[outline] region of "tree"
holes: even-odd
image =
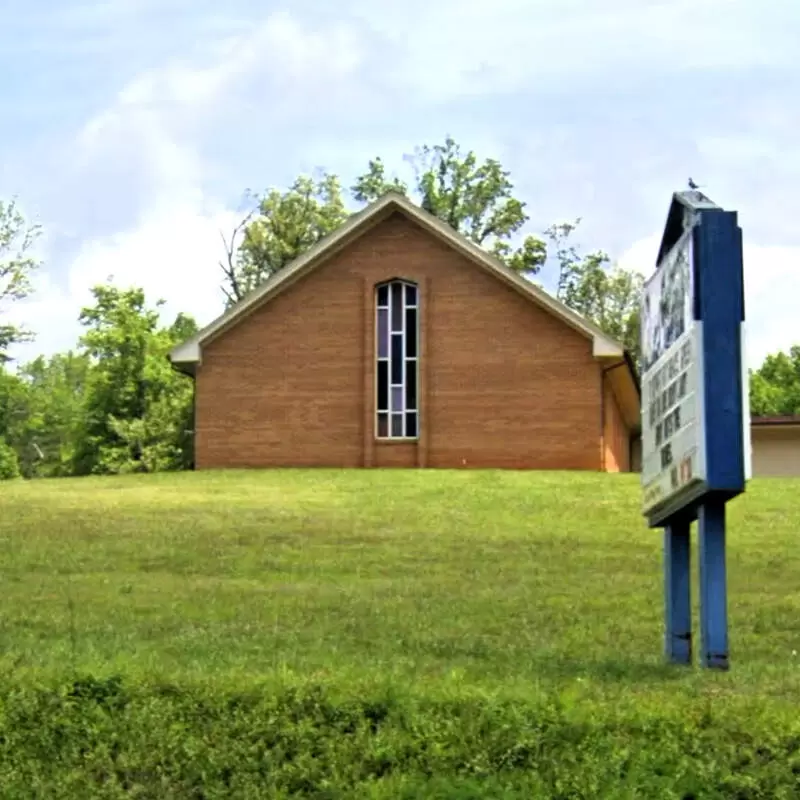
[[[169,328],[159,328],[159,301],[154,308],[148,307],[143,290],[136,288],[121,290],[108,284],[93,288],[95,305],[82,310],[79,320],[87,329],[79,344],[91,363],[86,389],[84,432],[76,451],[75,470],[78,474],[97,473],[149,472],[186,467],[191,460],[191,425],[193,389],[191,380],[173,370],[167,359],[168,350],[198,329],[192,319],[181,313]]]
[[[90,366],[88,357],[69,350],[67,353],[54,355],[48,359],[41,356],[18,369],[18,377],[25,389],[25,395],[21,423],[11,441],[19,456],[22,473],[27,477],[45,477],[64,476],[72,474],[77,445],[83,433],[85,390]]]
[[[0,438],[8,441],[17,433],[20,423],[26,412],[26,388],[19,376],[9,371],[6,366],[0,365]]]
[[[0,362],[0,480],[17,477],[20,473],[19,460],[15,446],[15,440],[24,426],[26,415],[26,405],[27,395],[25,386],[19,377],[7,371],[4,365]]]
[[[359,203],[369,203],[389,192],[397,192],[404,195],[408,194],[408,185],[396,177],[388,180],[386,176],[386,168],[382,158],[378,157],[369,161],[367,172],[357,178],[351,190],[353,196]]]
[[[480,161],[473,151],[464,152],[455,140],[448,136],[442,145],[424,145],[405,158],[414,173],[410,185],[396,176],[389,176],[383,159],[374,157],[350,189],[357,203],[371,203],[390,191],[413,197],[421,207],[505,262],[510,267],[524,276],[536,275],[549,255],[544,239],[529,235],[519,241],[520,233],[529,220],[525,204],[516,197],[510,175],[495,158]],[[261,281],[273,275],[346,220],[348,213],[344,206],[338,179],[327,172],[317,184],[309,178],[299,178],[285,194],[273,189],[239,225],[226,243],[225,290],[229,305],[243,297]],[[553,226],[545,232],[559,264],[557,296],[577,312],[591,320],[626,347],[638,364],[639,349],[639,301],[643,283],[640,275],[611,265],[604,252],[580,256],[568,240],[581,220]]]
[[[298,178],[285,193],[274,188],[257,200],[258,206],[237,225],[228,240],[223,237],[226,248],[226,261],[221,264],[225,278],[223,289],[228,307],[240,300],[261,283],[282,269],[325,236],[340,226],[350,216],[344,205],[340,183],[335,175],[326,173],[318,180],[304,176]]]
[[[366,172],[358,177],[351,188],[352,197],[359,203],[369,203],[391,191],[414,196],[423,208],[495,255],[521,274],[535,275],[547,257],[545,243],[537,237],[527,236],[516,247],[511,243],[529,219],[523,202],[514,197],[509,174],[494,158],[479,162],[474,152],[463,152],[453,138],[447,137],[443,145],[417,147],[413,155],[403,157],[411,166],[414,176],[412,187],[397,177],[388,177],[384,161],[379,157],[369,160]],[[346,221],[350,214],[344,202],[338,177],[326,171],[318,181],[302,175],[285,193],[274,188],[257,201],[258,206],[237,225],[229,237],[223,236],[226,254],[221,266],[224,275],[223,292],[228,306],[240,300],[262,282],[276,273]]]
[[[31,250],[40,232],[39,226],[29,226],[13,200],[7,203],[0,200],[0,315],[8,303],[24,298],[31,293],[31,274],[38,266],[38,262],[31,256]],[[0,364],[8,360],[8,348],[15,343],[29,340],[33,337],[31,332],[11,323],[2,321],[0,317]]]
[[[535,236],[527,236],[517,248],[513,247],[511,240],[529,220],[524,203],[514,197],[510,175],[497,160],[489,159],[480,162],[473,151],[463,152],[453,138],[448,136],[442,145],[425,145],[406,158],[411,164],[414,174],[413,192],[418,196],[421,207],[499,258],[519,273],[533,275],[539,271],[546,258],[545,242]],[[408,194],[408,186],[398,179],[387,180],[383,160],[376,158],[369,162],[367,171],[356,180],[352,188],[353,197],[360,202],[371,202],[391,190]]]
[[[0,481],[5,480],[9,480],[20,477],[20,469],[17,455],[14,449],[2,439],[0,439]]]
[[[580,222],[578,218],[574,223],[561,223],[550,227],[545,233],[553,245],[555,259],[558,263],[557,298],[580,315],[596,324],[609,336],[620,342],[630,354],[634,363],[638,368],[640,357],[640,300],[644,282],[641,274],[611,264],[607,254],[600,251],[581,256],[574,245],[568,242]]]
[[[760,369],[750,372],[750,408],[752,416],[779,416],[800,414],[800,345],[793,345],[787,353],[781,352],[767,356]]]

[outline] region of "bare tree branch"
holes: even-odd
[[[238,239],[246,229],[258,209],[256,208],[250,211],[233,229],[229,240],[222,231],[219,232],[225,249],[225,261],[220,260],[219,264],[230,287],[230,291],[224,283],[222,289],[230,306],[241,300],[245,294],[239,282],[236,266],[238,251]]]

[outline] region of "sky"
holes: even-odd
[[[163,298],[165,319],[184,310],[206,325],[222,311],[220,231],[229,232],[245,210],[244,192],[287,187],[297,175],[324,169],[338,174],[346,187],[376,155],[399,177],[411,178],[403,156],[419,145],[440,143],[448,134],[480,157],[497,157],[508,170],[531,218],[526,232],[539,233],[554,222],[583,218],[576,240],[583,250],[602,249],[623,266],[651,273],[672,192],[684,188],[691,175],[720,206],[737,211],[744,232],[748,362],[755,368],[767,354],[800,342],[800,136],[800,2],[743,0],[500,0],[403,0],[360,0],[271,2],[244,0],[5,0],[0,36],[0,198],[16,197],[27,218],[43,226],[36,253],[43,259],[32,296],[2,312],[37,332],[36,342],[12,350],[19,361],[73,347],[81,332],[77,314],[91,301],[90,288],[111,278],[120,286],[142,286],[151,302]],[[546,270],[540,278],[547,289],[553,275]]]

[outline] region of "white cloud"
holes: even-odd
[[[87,242],[72,262],[67,286],[57,286],[45,273],[36,277],[34,294],[11,307],[9,316],[14,322],[27,325],[38,333],[35,342],[15,347],[11,355],[23,362],[41,353],[52,353],[74,346],[82,331],[77,319],[81,308],[92,304],[91,288],[112,278],[114,285],[124,288],[143,287],[150,305],[163,298],[162,320],[170,323],[179,312],[190,313],[202,326],[223,311],[223,297],[220,288],[222,274],[218,263],[224,254],[220,232],[229,232],[237,220],[236,213],[222,209],[198,211],[196,206],[188,205],[155,210],[136,229]]]
[[[767,355],[800,343],[800,329],[797,324],[797,299],[800,295],[800,248],[750,244],[745,239],[743,256],[744,262],[747,360],[750,367],[757,368]],[[634,243],[619,259],[620,266],[637,270],[647,277],[652,274],[662,234],[654,234]]]
[[[144,286],[151,300],[165,299],[165,316],[172,317],[182,311],[192,314],[204,325],[222,311],[222,295],[219,287],[221,275],[218,263],[223,254],[220,232],[228,233],[235,223],[236,213],[222,209],[203,212],[189,204],[163,209],[155,209],[152,215],[144,220],[136,230],[89,242],[74,260],[69,281],[69,292],[72,299],[88,298],[88,289],[112,276],[115,284],[122,286]]]
[[[393,8],[366,2],[359,4],[361,15],[401,53],[394,65],[394,81],[438,99],[457,94],[471,95],[497,91],[512,91],[585,77],[588,73],[623,71],[683,72],[698,68],[733,68],[794,64],[795,43],[789,25],[797,20],[796,10],[788,3],[766,15],[750,0],[708,0],[701,4],[688,0],[619,0],[612,4],[586,0],[498,0],[492,4],[477,0],[440,0],[434,4],[423,0],[411,0]]]
[[[226,39],[209,48],[211,57],[199,65],[179,60],[144,72],[123,87],[112,106],[100,112],[87,122],[77,136],[76,166],[79,170],[98,163],[107,164],[122,157],[134,158],[153,176],[168,186],[202,179],[200,162],[187,145],[201,137],[203,125],[234,117],[234,104],[225,100],[243,83],[270,80],[273,87],[261,87],[266,118],[271,105],[285,109],[287,102],[299,104],[310,116],[318,110],[311,103],[323,95],[331,96],[359,68],[362,56],[354,30],[339,24],[323,32],[304,29],[287,13],[277,13],[270,16],[246,34]]]
[[[754,367],[758,367],[767,355],[800,343],[800,329],[797,323],[798,316],[797,299],[800,295],[800,247],[759,246],[744,244],[746,337],[749,363]]]
[[[617,261],[620,267],[638,272],[647,278],[653,272],[661,239],[661,234],[654,234],[637,241],[624,252]]]
[[[83,240],[67,264],[55,252],[38,294],[15,312],[41,333],[30,353],[60,349],[74,344],[75,319],[91,285],[113,274],[117,281],[142,284],[150,298],[165,297],[172,308],[195,313],[201,325],[214,315],[219,295],[219,227],[225,228],[234,215],[209,187],[218,170],[248,169],[245,185],[259,182],[267,169],[276,179],[322,163],[347,177],[374,155],[398,156],[389,166],[403,172],[400,153],[450,132],[479,152],[513,162],[516,183],[531,185],[531,210],[542,216],[602,215],[603,207],[616,204],[606,183],[622,172],[639,213],[660,195],[676,160],[692,160],[691,172],[736,199],[746,197],[771,149],[780,151],[781,169],[787,169],[787,152],[725,129],[681,151],[673,130],[654,124],[654,132],[631,143],[609,125],[596,132],[590,122],[573,128],[548,112],[537,119],[542,99],[601,74],[608,84],[608,114],[637,114],[624,97],[612,98],[615,74],[654,75],[652,93],[659,96],[659,77],[672,70],[691,96],[695,69],[781,66],[795,51],[788,45],[799,20],[797,3],[775,3],[765,15],[752,0],[711,0],[699,5],[688,0],[620,0],[606,5],[587,0],[500,0],[488,5],[480,0],[411,0],[401,5],[352,0],[335,12],[340,21],[327,24],[321,14],[308,24],[287,13],[275,13],[260,21],[235,20],[234,4],[221,10],[243,33],[224,38],[210,23],[191,53],[140,73],[119,91],[113,103],[90,118],[67,150],[71,161],[51,177],[68,210],[44,225]],[[786,288],[797,285],[790,268],[799,253],[791,248],[745,246],[751,361],[792,342]],[[161,5],[169,23],[200,31],[206,10],[192,4],[158,4],[150,0],[109,0],[101,5],[106,19],[137,17],[139,23],[159,26]],[[451,132],[439,127],[453,119],[448,102],[470,94],[500,95],[524,91],[528,117],[511,136],[495,116],[503,111],[469,100],[475,117]],[[793,200],[771,173],[764,179],[773,202],[732,203],[751,219],[761,207],[773,221],[783,204],[780,228],[794,230]],[[621,259],[647,273],[652,269],[658,236],[637,241]],[[753,97],[744,104],[757,109],[756,138],[767,120],[779,132],[794,131],[792,112],[766,114]],[[629,242],[632,221],[619,213],[602,231]],[[776,225],[758,241],[795,245]],[[369,45],[378,41],[385,57],[373,64]],[[676,107],[677,124],[691,129],[695,118],[683,115]],[[211,163],[204,145],[213,140],[219,164]],[[88,11],[72,26],[75,33],[94,18]],[[301,153],[292,152],[291,137],[308,144]],[[379,36],[371,43],[361,36],[366,26]],[[86,0],[80,6],[94,13],[99,3]],[[340,121],[355,118],[344,136]],[[772,270],[774,281],[761,280]],[[55,271],[68,276],[56,282]]]
[[[94,136],[117,118],[154,114],[164,121],[185,126],[188,122],[197,123],[202,116],[231,113],[230,104],[225,102],[226,93],[235,93],[240,83],[263,79],[277,87],[286,97],[263,97],[265,104],[294,97],[304,104],[317,94],[335,92],[337,85],[357,71],[363,60],[361,44],[353,27],[340,23],[324,30],[313,30],[303,26],[287,13],[278,12],[255,24],[246,33],[210,43],[203,50],[204,64],[193,63],[189,60],[177,60],[142,73],[122,89],[113,108],[100,115],[88,125],[83,138]]]
[[[204,124],[232,111],[225,96],[245,80],[270,80],[279,91],[263,95],[264,104],[301,107],[310,101],[305,113],[313,115],[319,106],[313,104],[318,95],[332,95],[360,65],[360,51],[352,30],[340,24],[324,32],[305,29],[286,13],[273,14],[245,35],[218,43],[204,64],[173,63],[140,75],[121,90],[112,106],[93,116],[78,133],[69,170],[75,196],[82,197],[90,219],[101,217],[111,203],[122,202],[116,227],[102,234],[85,235],[81,246],[66,268],[66,280],[57,283],[48,271],[38,276],[35,295],[13,308],[12,320],[25,323],[39,334],[35,343],[16,347],[11,354],[19,360],[73,346],[80,332],[77,318],[81,308],[91,301],[90,288],[112,276],[116,285],[143,287],[150,302],[165,299],[164,317],[170,318],[180,311],[193,314],[201,325],[208,323],[223,310],[219,261],[224,252],[219,232],[228,235],[241,215],[209,196],[206,186],[206,166],[196,147]]]

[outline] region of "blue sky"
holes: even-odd
[[[528,203],[531,233],[581,215],[580,245],[603,249],[625,265],[651,271],[670,196],[691,174],[721,206],[738,210],[745,237],[749,361],[754,366],[769,352],[800,342],[797,300],[800,296],[800,106],[800,5],[794,0],[771,0],[768,11],[754,0],[606,0],[436,0],[368,0],[272,2],[188,0],[8,0],[0,29],[0,197],[17,196],[24,211],[44,227],[36,294],[9,313],[38,332],[37,342],[14,351],[22,359],[72,346],[79,334],[77,316],[93,285],[112,275],[118,284],[143,286],[151,299],[165,298],[167,313],[189,311],[204,325],[223,308],[219,283],[220,229],[228,231],[242,208],[243,190],[285,186],[298,174],[322,167],[338,173],[347,186],[369,158],[380,154],[392,169],[408,178],[402,156],[419,144],[440,142],[448,133],[480,155],[499,158],[511,172],[521,198]]]

